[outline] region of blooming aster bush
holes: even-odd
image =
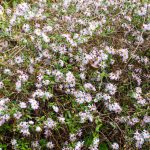
[[[150,3],[146,0],[71,0],[2,0],[0,7],[0,148],[3,150],[46,150],[50,149],[59,150],[106,150],[110,149],[119,150],[133,150],[137,149],[148,150],[150,139],[149,129],[150,117],[150,110],[149,106],[150,100],[149,86],[150,76],[149,71],[150,63],[149,59],[150,55]]]

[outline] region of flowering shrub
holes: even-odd
[[[11,1],[3,0],[0,6],[0,107],[0,148],[10,150],[10,149],[23,150],[36,150],[40,149],[45,150],[49,149],[60,150],[98,150],[119,149],[124,150],[128,149],[133,150],[137,149],[148,150],[150,139],[149,131],[150,116],[149,111],[150,94],[148,90],[149,86],[150,46],[150,5],[147,0],[134,0],[130,1],[124,0],[59,0],[55,1],[51,0],[15,0]]]

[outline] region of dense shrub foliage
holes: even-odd
[[[0,148],[3,150],[46,150],[50,149],[59,150],[109,150],[107,149],[133,150],[137,149],[148,150],[150,139],[149,131],[150,115],[150,111],[149,104],[150,100],[149,85],[150,77],[149,70],[150,63],[149,59],[150,55],[150,5],[147,0],[46,0],[2,0],[0,7]]]

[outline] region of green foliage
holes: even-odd
[[[108,145],[105,143],[103,143],[99,145],[99,150],[108,150]]]

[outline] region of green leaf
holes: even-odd
[[[88,135],[84,138],[85,144],[87,147],[91,145],[93,141],[93,136],[94,135],[90,134]]]
[[[6,150],[7,149],[7,145],[5,144],[0,144],[0,148],[3,150]]]
[[[102,124],[98,124],[100,125],[97,125],[95,131],[98,132],[99,132],[102,126]]]
[[[44,147],[46,144],[46,140],[45,139],[41,139],[40,142],[39,142],[42,147]]]
[[[99,145],[99,150],[108,150],[108,147],[106,143],[103,143]]]

